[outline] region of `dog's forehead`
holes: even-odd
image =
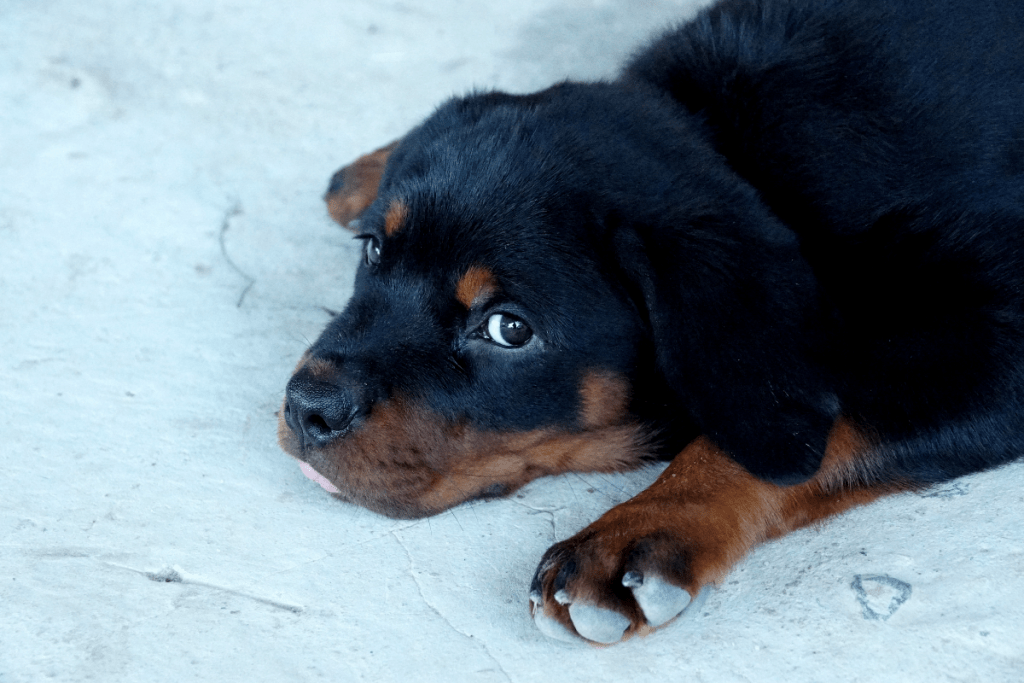
[[[420,232],[434,230],[468,239],[483,235],[513,240],[543,224],[543,214],[550,209],[550,200],[575,184],[573,152],[567,145],[564,124],[542,116],[533,108],[513,103],[476,109],[469,105],[477,100],[471,98],[442,108],[422,126],[402,141],[389,161],[381,186],[384,215],[398,201],[412,209],[409,217]],[[460,109],[462,104],[473,111]]]
[[[500,159],[478,160],[475,153],[459,154],[454,150],[429,166],[408,177],[396,179],[382,190],[364,225],[381,239],[382,261],[400,262],[403,269],[429,273],[458,269],[460,275],[473,265],[487,266],[499,280],[504,272],[551,266],[555,268],[582,252],[573,242],[579,237],[566,225],[565,210],[556,210],[551,197],[556,193],[540,174],[528,180],[509,178]],[[562,254],[557,260],[549,258],[552,253]]]
[[[383,209],[380,227],[382,233],[381,262],[385,269],[404,272],[429,283],[447,299],[456,301],[465,309],[475,309],[497,298],[510,299],[531,307],[549,309],[564,303],[561,295],[577,291],[576,284],[600,277],[594,255],[576,243],[569,231],[559,231],[542,211],[534,212],[528,201],[521,206],[512,201],[502,205],[475,204],[454,191],[446,196],[435,193],[423,195],[409,194],[390,198]]]
[[[467,310],[480,307],[498,294],[534,289],[542,284],[529,276],[530,268],[524,264],[532,257],[521,253],[524,243],[514,228],[500,222],[490,223],[487,217],[475,218],[453,197],[440,204],[405,193],[386,199],[377,222],[377,230],[381,237],[381,271],[406,282],[411,278],[423,283],[438,296]]]
[[[491,109],[477,117],[461,118],[445,128],[428,123],[401,143],[390,160],[379,194],[363,223],[380,239],[381,271],[404,272],[443,288],[444,294],[470,309],[497,294],[548,308],[560,300],[560,294],[576,291],[581,284],[595,284],[602,277],[595,240],[601,239],[592,208],[595,188],[582,180],[558,131],[527,108],[511,106]]]

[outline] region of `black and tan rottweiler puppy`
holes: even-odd
[[[567,472],[622,471],[659,459],[672,461],[653,485],[544,554],[529,593],[534,621],[548,635],[611,642],[667,624],[756,544],[893,492],[912,490],[1009,462],[1024,451],[1024,3],[1000,0],[725,0],[648,45],[611,82],[561,83],[534,94],[477,93],[449,101],[407,136],[337,172],[327,194],[330,212],[365,243],[353,298],[305,354],[287,387],[279,441],[311,477],[340,498],[393,517],[428,516],[467,501],[506,495],[537,477]]]

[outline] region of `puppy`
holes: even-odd
[[[352,299],[307,352],[287,387],[279,431],[281,446],[336,497],[397,518],[430,515],[470,500],[506,495],[537,477],[568,472],[620,472],[659,458],[672,461],[651,487],[544,554],[529,591],[534,622],[548,635],[609,643],[668,624],[756,544],[890,493],[916,489],[1012,461],[1024,447],[1024,5],[986,0],[725,0],[647,46],[611,82],[561,83],[530,96],[485,92],[451,100],[405,137],[337,172],[326,197],[333,218],[355,229],[365,245]]]

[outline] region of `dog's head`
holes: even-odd
[[[677,208],[696,216],[724,214],[734,198],[710,188],[717,170],[685,180],[666,172],[682,155],[707,153],[651,143],[653,132],[641,126],[662,125],[664,137],[688,137],[671,115],[640,114],[601,87],[564,84],[533,96],[486,94],[451,101],[401,141],[340,170],[328,193],[328,205],[340,223],[358,215],[358,236],[364,247],[352,299],[307,352],[288,385],[279,427],[280,442],[309,475],[342,498],[394,517],[426,516],[468,500],[506,495],[537,476],[573,471],[611,471],[631,468],[695,435],[691,420],[665,382],[665,358],[659,358],[659,334],[675,335],[679,325],[658,310],[658,286],[650,260],[680,256],[652,254],[637,226],[664,223],[665,193],[686,189],[690,200]]]

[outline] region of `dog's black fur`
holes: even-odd
[[[388,484],[419,466],[444,476],[464,454],[392,441],[371,415],[399,399],[449,429],[442,440],[458,440],[465,429],[488,434],[587,433],[581,378],[595,371],[628,387],[628,399],[612,422],[637,428],[631,454],[606,469],[674,455],[700,434],[759,479],[788,487],[819,473],[837,419],[847,420],[870,447],[856,452],[844,486],[924,486],[1008,462],[1024,452],[1024,4],[1007,0],[725,0],[645,48],[612,83],[562,83],[532,95],[480,93],[449,101],[397,145],[359,226],[368,247],[351,302],[316,342],[289,386],[281,441],[288,451],[313,465],[349,499],[398,516],[430,513],[461,500],[504,493],[554,468],[468,480],[440,505],[418,501],[418,489]],[[372,473],[352,471],[343,442],[366,429],[378,430]],[[486,269],[483,301],[461,302],[455,294],[468,268]],[[510,334],[533,332],[526,343],[507,348],[494,339],[494,315]],[[330,192],[346,193],[343,173]]]
[[[677,378],[702,429],[754,473],[784,479],[816,470],[826,429],[838,409],[871,427],[890,448],[877,467],[878,476],[931,483],[1004,462],[1024,452],[1024,316],[1024,6],[1011,2],[897,2],[727,2],[656,43],[625,69],[624,82],[650,84],[682,105],[714,149],[738,177],[733,186],[758,192],[758,210],[741,209],[728,246],[711,252],[699,244],[696,257],[668,253],[686,235],[684,214],[674,214],[669,230],[646,228],[648,249],[670,256],[655,272],[676,273],[663,296],[680,297],[674,309],[684,321],[701,321],[691,345],[680,346],[666,373]],[[693,258],[711,260],[710,268],[727,275],[725,292],[679,285]],[[767,246],[768,240],[797,241],[799,254]],[[726,385],[725,398],[708,403],[709,387]],[[757,273],[735,291],[737,273]],[[742,310],[744,299],[760,314]],[[729,215],[715,208],[714,221]]]

